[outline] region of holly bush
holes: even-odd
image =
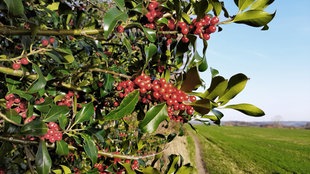
[[[219,75],[217,70],[211,68],[211,84],[206,84],[198,74],[208,69],[206,54],[208,41],[216,31],[221,31],[224,24],[235,23],[268,29],[267,25],[275,15],[264,11],[274,0],[233,0],[239,9],[236,15],[230,15],[223,2],[218,0],[156,0],[148,1],[142,0],[0,0],[0,7],[0,117],[0,173],[184,173],[189,173],[193,168],[188,164],[184,164],[181,156],[171,155],[168,161],[163,161],[162,156],[165,145],[182,132],[182,125],[193,120],[209,123],[220,124],[220,120],[223,116],[219,109],[228,108],[237,110],[251,116],[263,116],[265,112],[250,103],[230,104],[227,103],[243,90],[249,78],[241,72],[227,79]],[[203,50],[197,50],[196,43],[201,40],[203,45]],[[197,88],[203,88],[204,92],[197,92]]]

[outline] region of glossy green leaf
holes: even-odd
[[[120,10],[124,10],[125,4],[124,0],[114,0],[114,1],[116,5]]]
[[[97,161],[98,154],[98,150],[95,143],[93,138],[87,134],[82,133],[80,134],[84,141],[83,147],[87,155],[91,160],[92,161],[92,165],[94,165]]]
[[[60,115],[60,117],[58,119],[59,125],[62,130],[65,130],[67,125],[68,125],[69,121],[66,115]]]
[[[148,110],[146,114],[144,119],[140,122],[139,127],[144,133],[153,133],[151,132],[157,131],[156,130],[161,122],[169,118],[168,115],[167,107],[165,103],[163,103],[152,107],[152,108]]]
[[[41,140],[39,144],[38,150],[36,154],[35,161],[36,166],[36,170],[38,173],[39,174],[46,174],[50,173],[50,170],[52,165],[52,161],[47,149],[46,144],[46,142]]]
[[[121,163],[121,165],[125,168],[126,172],[126,174],[136,174],[136,172],[131,168],[131,164],[127,163]]]
[[[56,62],[60,64],[64,62],[61,61],[62,57],[59,53],[58,53],[54,51],[49,51],[51,52],[45,52],[45,56],[46,55],[51,58]]]
[[[23,134],[35,136],[42,136],[46,134],[48,129],[46,125],[43,121],[39,120],[35,120],[31,122],[24,125],[21,129],[21,133]]]
[[[45,117],[43,121],[48,122],[53,122],[57,121],[60,116],[62,115],[66,115],[68,114],[70,110],[67,106],[63,106],[53,105]]]
[[[65,60],[69,63],[70,63],[74,62],[74,56],[71,54],[67,54],[63,56]]]
[[[251,104],[243,103],[242,104],[228,105],[223,108],[229,108],[234,109],[243,113],[247,115],[252,116],[258,117],[263,116],[265,115],[264,111],[257,107]]]
[[[56,141],[56,153],[60,156],[67,155],[69,154],[69,150],[68,145],[64,140],[59,140],[61,141]]]
[[[143,168],[142,171],[143,174],[160,174],[160,173],[157,169],[150,166]]]
[[[138,103],[139,97],[139,92],[140,91],[136,90],[130,93],[125,97],[117,108],[113,110],[104,117],[107,120],[117,120],[122,118],[127,115],[131,114],[134,110],[137,103]]]
[[[274,2],[274,0],[257,0],[251,5],[250,10],[264,10],[266,7]]]
[[[232,99],[244,89],[248,80],[248,77],[241,73],[240,73],[231,77],[228,82],[228,86],[225,92],[219,99],[220,100],[216,101],[222,105],[226,104],[228,101]]]
[[[185,165],[182,165],[178,170],[176,173],[177,174],[186,174],[193,173],[194,167],[189,165],[189,164]]]
[[[219,74],[219,71],[218,70],[211,67],[210,66],[211,75],[212,73],[212,78]]]
[[[104,22],[104,37],[107,39],[110,35],[114,29],[118,22],[119,21],[126,21],[128,17],[127,13],[124,12],[119,10],[119,9],[115,7],[110,9],[106,12],[106,13],[103,18]]]
[[[189,15],[187,14],[188,13],[182,12],[182,18],[186,23],[190,24],[191,23],[191,19]]]
[[[224,114],[221,112],[215,109],[212,109],[211,112],[215,115],[217,119],[213,121],[215,122],[213,123],[220,125],[221,122],[220,121],[223,116],[224,118]]]
[[[210,104],[210,100],[206,99],[199,99],[201,100],[197,100],[194,102],[190,103],[190,104],[194,109],[194,110],[202,115],[208,114],[211,108]]]
[[[206,71],[208,69],[208,65],[206,57],[202,57],[202,60],[199,65],[198,68],[199,71],[202,72]]]
[[[163,24],[167,25],[168,23],[168,19],[164,17],[163,17],[161,18],[160,18],[156,21],[157,25]]]
[[[60,165],[63,171],[63,174],[71,174],[72,172],[69,167],[68,167],[64,165]]]
[[[40,111],[40,112],[45,114],[49,112],[51,107],[56,104],[53,104],[53,100],[50,98],[45,98],[45,101],[43,103],[39,104],[37,104],[33,105],[36,110]]]
[[[249,7],[255,0],[238,0],[237,4],[240,11],[242,11]],[[236,0],[235,1],[236,3]]]
[[[147,38],[150,42],[155,42],[156,40],[156,30],[154,30],[147,28],[143,27],[143,30]]]
[[[225,91],[227,89],[228,83],[228,82],[224,77],[220,76],[215,76],[214,78],[213,76],[210,87],[206,90],[204,99],[205,98],[210,100],[214,100],[217,97],[221,96]]]
[[[213,0],[212,2],[211,0],[212,7],[213,5],[213,10],[215,14],[215,16],[219,16],[222,10],[222,3],[217,0]]]
[[[196,67],[192,67],[184,76],[184,78],[181,86],[181,90],[185,92],[192,92],[193,90],[198,88],[202,83],[202,82],[199,75],[198,70]]]
[[[238,23],[240,23],[255,27],[259,27],[267,25],[273,18],[275,15],[275,13],[271,14],[267,12],[260,10],[250,10],[248,11],[244,11],[246,12],[239,13],[233,18],[233,22]]]
[[[14,122],[15,123],[20,124],[22,119],[22,118],[14,109],[10,109],[6,111],[6,114],[7,118],[8,118]]]
[[[37,66],[39,65],[33,64],[32,63],[32,68],[34,69],[38,76],[38,79],[34,82],[33,83],[29,88],[28,91],[28,93],[35,93],[45,88],[46,84],[47,83],[45,78],[42,73],[39,67]]]
[[[88,103],[82,106],[82,109],[76,114],[75,118],[74,125],[81,123],[85,121],[89,121],[90,119],[94,114],[94,107],[92,102]]]
[[[24,14],[24,7],[22,1],[23,0],[4,0],[5,4],[6,3],[9,13],[13,15],[14,16],[23,16]]]
[[[196,1],[193,5],[195,14],[196,14],[198,19],[202,18],[204,17],[209,5],[208,1],[206,0],[202,0],[204,1]]]
[[[169,155],[170,164],[168,166],[168,172],[166,173],[176,173],[176,172],[178,168],[178,163],[180,159],[180,156],[175,155],[171,155],[170,157]]]
[[[144,66],[144,70],[146,67],[152,59],[152,58],[157,52],[157,48],[155,44],[151,43],[150,44],[144,47],[144,50],[146,58],[146,62]]]

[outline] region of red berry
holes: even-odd
[[[185,27],[181,29],[181,33],[184,35],[186,35],[190,32],[189,31],[188,27]]]
[[[208,40],[210,39],[210,35],[206,33],[203,34],[203,39]]]
[[[113,104],[114,108],[115,107],[119,106],[119,104],[116,100]]]
[[[167,39],[167,46],[171,44],[172,43],[172,39]]]
[[[12,68],[15,70],[17,70],[21,68],[21,64],[19,63],[13,63]]]
[[[174,20],[168,20],[168,25],[167,25],[170,30],[174,30],[175,29],[175,25]]]
[[[123,33],[124,31],[124,27],[120,25],[117,27],[117,31],[120,33]]]
[[[47,39],[42,39],[41,42],[42,46],[44,47],[48,46],[49,42]]]
[[[26,57],[22,57],[24,58],[21,58],[20,63],[21,61],[21,64],[25,65],[29,64],[29,62],[27,58]]]
[[[184,43],[188,43],[189,41],[189,39],[185,36],[182,37],[182,42]]]
[[[179,23],[178,21],[178,26],[182,29],[186,27],[187,27],[186,23],[181,21]]]
[[[217,29],[216,26],[212,25],[211,24],[208,28],[208,30],[210,33],[214,33]]]
[[[219,18],[217,16],[213,16],[215,17],[212,17],[210,21],[210,25],[215,25],[219,22]]]
[[[50,37],[49,39],[49,43],[52,44],[55,42],[55,38],[54,37]]]

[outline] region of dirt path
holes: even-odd
[[[191,132],[188,132],[190,137],[193,139],[195,147],[195,161],[191,161],[188,150],[186,136],[176,137],[173,141],[168,144],[168,148],[166,149],[164,153],[167,158],[170,154],[177,154],[181,155],[184,159],[184,164],[189,163],[195,163],[195,166],[198,174],[208,174],[208,172],[206,168],[205,163],[201,155],[202,151],[199,142],[199,140],[195,134]]]
[[[193,134],[195,133],[189,132],[189,137],[190,135],[193,139],[195,146],[195,161],[196,167],[198,174],[208,174],[207,168],[206,167],[205,162],[202,157],[201,155],[202,153],[202,149],[201,149],[199,140],[196,135]]]

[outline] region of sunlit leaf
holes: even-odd
[[[251,5],[250,10],[264,10],[266,7],[274,2],[274,0],[257,0]]]
[[[248,25],[255,27],[259,27],[267,25],[273,18],[275,15],[275,13],[271,14],[267,12],[260,10],[250,10],[248,11],[244,11],[246,12],[239,13],[233,18],[233,22],[238,23],[240,23]]]
[[[107,120],[117,120],[122,118],[127,115],[131,114],[133,111],[134,110],[139,98],[139,92],[140,91],[136,90],[127,95],[122,101],[118,107],[110,112],[109,114],[104,117]]]
[[[240,11],[242,11],[249,7],[255,0],[238,0],[237,5]],[[236,0],[235,1],[236,3]]]
[[[62,115],[66,115],[70,111],[68,107],[67,106],[63,106],[53,105],[47,114],[44,119],[45,122],[53,122],[57,121],[60,116]]]
[[[248,77],[241,73],[240,73],[231,77],[228,82],[228,86],[224,94],[219,98],[217,102],[221,104],[222,105],[226,104],[228,101],[232,99],[244,89],[248,80]]]
[[[241,104],[229,105],[225,106],[225,108],[229,108],[234,109],[243,113],[247,115],[252,116],[258,117],[263,116],[265,115],[264,111],[257,107],[251,104],[243,103]]]
[[[220,76],[216,76],[212,78],[211,84],[210,86],[205,93],[204,99],[205,98],[211,100],[215,99],[217,97],[222,95],[225,91],[228,85],[228,82],[224,77]]]
[[[142,132],[146,132],[151,133],[155,131],[158,127],[161,122],[169,118],[168,115],[167,107],[165,103],[163,103],[152,107],[152,108],[148,110],[146,114],[144,119],[140,122],[139,127],[142,131]]]

